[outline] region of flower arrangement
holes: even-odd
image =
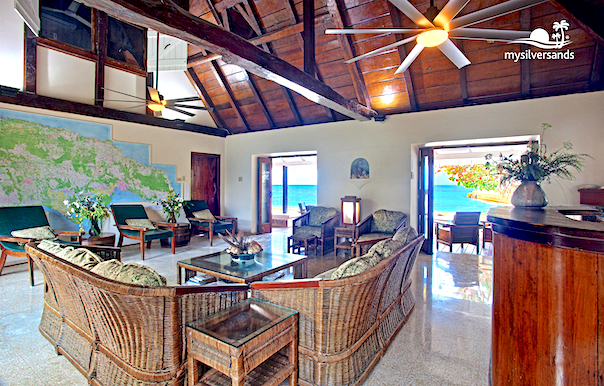
[[[177,215],[184,205],[184,201],[180,194],[175,193],[173,189],[170,189],[166,197],[161,199],[155,197],[154,204],[158,204],[162,206],[163,212],[171,223],[176,223]]]
[[[221,234],[218,235],[223,241],[227,242],[230,246],[225,252],[235,255],[248,254],[252,255],[257,253],[261,251],[262,249],[261,245],[255,241],[250,239],[250,235],[242,229],[235,235],[228,230],[226,232],[232,240],[230,240],[226,237]]]
[[[89,220],[91,224],[90,233],[92,235],[100,235],[102,228],[102,220],[109,217],[109,212],[108,205],[110,201],[110,196],[104,194],[94,195],[87,195],[82,192],[75,196],[70,200],[67,199],[62,202],[68,209],[66,213],[69,217],[76,219],[80,227],[80,231],[84,231],[82,223],[86,220]]]
[[[550,182],[551,176],[557,176],[564,179],[571,180],[576,179],[571,170],[572,169],[582,172],[584,165],[584,161],[586,157],[593,158],[586,154],[575,154],[568,152],[573,147],[571,142],[563,142],[563,146],[559,149],[553,152],[548,154],[546,145],[535,142],[530,142],[528,151],[521,155],[519,160],[506,156],[500,155],[500,161],[494,161],[491,153],[486,156],[488,166],[494,165],[502,176],[500,181],[504,186],[515,180],[520,182],[529,181],[540,182],[544,180]],[[542,140],[546,130],[552,127],[549,123],[544,123],[539,126],[542,130]]]

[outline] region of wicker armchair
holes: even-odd
[[[334,249],[335,243],[335,228],[339,226],[340,222],[340,212],[333,208],[329,208],[318,206],[309,207],[309,211],[301,216],[293,220],[293,231],[292,235],[305,234],[310,234],[318,237],[318,246],[321,250],[321,256]]]
[[[391,341],[407,319],[415,304],[411,288],[410,274],[423,242],[422,235],[397,250],[373,267],[357,275],[336,279],[312,279],[277,282],[256,282],[251,284],[252,297],[278,304],[299,311],[299,380],[301,385],[360,385],[384,353]]]
[[[39,330],[55,347],[57,352],[65,356],[89,381],[90,385],[134,385],[181,386],[185,384],[187,376],[187,366],[185,330],[186,324],[230,306],[247,298],[247,285],[153,287],[122,283],[105,278],[55,256],[38,248],[37,243],[28,243],[25,248],[45,276],[44,306]],[[106,258],[119,258],[120,248],[85,247]]]
[[[30,285],[34,285],[33,263],[25,251],[24,244],[33,241],[32,239],[11,237],[11,232],[24,229],[43,226],[49,226],[48,219],[42,206],[23,206],[19,207],[0,207],[0,275],[4,267],[8,255],[18,257],[27,258],[30,278]],[[82,232],[74,231],[66,231],[52,230],[57,235],[64,235],[69,237],[74,240],[77,244],[81,243]]]
[[[409,225],[409,219],[407,215],[398,211],[392,211],[381,209],[370,215],[355,226],[355,231],[353,245],[356,251],[355,255],[360,256],[374,244],[380,241],[391,237],[400,229]]]

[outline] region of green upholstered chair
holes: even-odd
[[[25,251],[24,244],[36,240],[31,238],[12,237],[11,232],[36,227],[50,226],[45,212],[43,206],[21,206],[17,207],[0,207],[0,247],[1,251],[0,258],[0,275],[5,264],[8,255],[18,257],[27,258],[31,286],[35,285],[34,284],[33,262]],[[77,244],[81,243],[82,232],[74,231],[65,231],[53,230],[54,235],[66,235]]]
[[[409,225],[409,219],[407,215],[402,212],[380,209],[371,214],[355,226],[354,243],[356,257],[362,255],[374,244],[382,240],[390,238],[400,229]]]
[[[321,256],[334,249],[335,243],[335,228],[340,225],[340,213],[337,209],[317,206],[308,207],[308,212],[293,220],[293,231],[292,235],[315,235],[318,239],[318,246],[321,250]]]
[[[225,232],[228,230],[234,233],[237,231],[237,218],[213,215],[214,219],[203,219],[195,217],[194,213],[207,210],[209,211],[209,208],[205,200],[190,200],[183,203],[186,216],[190,223],[199,229],[208,233],[211,247],[213,244],[213,236],[214,232]]]
[[[112,204],[111,209],[118,230],[120,235],[118,243],[118,247],[122,247],[123,243],[124,237],[140,241],[141,259],[144,260],[145,250],[145,242],[149,250],[152,240],[158,240],[171,238],[171,246],[172,254],[175,254],[175,244],[174,229],[178,224],[162,222],[151,222],[143,205],[137,204]],[[128,225],[126,220],[147,220],[155,229],[146,226],[136,225]]]
[[[449,246],[450,251],[452,252],[454,243],[461,243],[462,249],[464,243],[472,244],[476,246],[476,253],[479,254],[479,232],[481,225],[479,222],[481,212],[456,212],[454,217],[453,222],[437,221],[437,244],[441,243]]]

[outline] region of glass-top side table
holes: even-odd
[[[288,377],[290,385],[297,385],[298,317],[297,311],[256,299],[250,298],[231,307],[187,325],[187,341],[189,385],[223,385],[230,377],[232,385],[278,385]],[[198,361],[210,366],[211,370],[200,376]],[[282,352],[287,351],[287,358]],[[287,346],[287,350],[281,350]]]

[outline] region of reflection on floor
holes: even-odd
[[[363,385],[487,385],[490,352],[492,281],[492,261],[490,256],[451,253],[440,251],[434,256],[420,254],[412,275],[416,305],[407,322],[396,336],[386,353],[365,381]],[[0,368],[0,385],[87,385],[86,379],[63,357],[56,355],[51,344],[37,331],[42,309],[42,274],[36,270],[36,284],[33,288],[29,286],[27,270],[24,265],[6,268],[0,279],[0,353],[4,363]],[[176,262],[181,259],[226,249],[226,244],[218,239],[211,248],[206,237],[195,236],[189,245],[177,248],[177,255],[171,255],[169,248],[161,248],[156,241],[146,253],[146,260],[141,263],[138,245],[123,247],[123,261],[140,263],[150,266],[166,277],[171,284],[176,283]],[[286,251],[286,239],[291,229],[275,229],[273,233],[253,237],[266,249]],[[308,275],[313,276],[337,265],[349,258],[341,254],[336,257],[331,253],[324,257],[310,256]]]

